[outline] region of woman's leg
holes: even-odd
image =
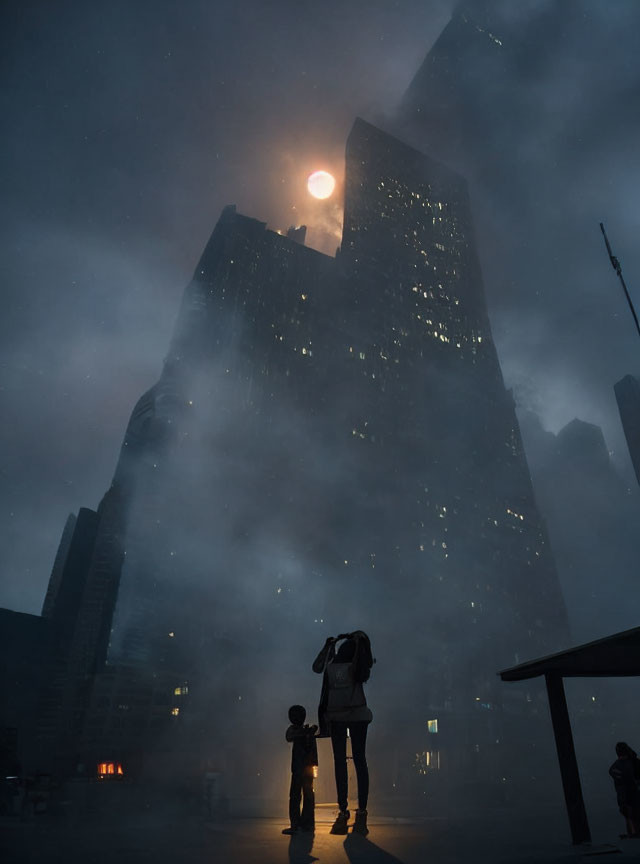
[[[349,725],[351,739],[353,759],[356,772],[358,787],[358,805],[360,810],[367,810],[369,787],[369,776],[366,758],[366,740],[368,727],[368,723],[364,722],[355,722]]]
[[[348,781],[346,755],[347,724],[343,722],[331,722],[331,735],[338,803],[338,807],[342,811],[348,810]]]

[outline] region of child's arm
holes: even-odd
[[[309,731],[308,727],[291,725],[287,729],[285,735],[287,742],[292,742],[298,738],[302,738],[308,735]]]

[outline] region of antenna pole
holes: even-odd
[[[603,223],[599,223],[604,239],[611,264],[617,275],[621,283],[639,335],[640,335],[640,324],[632,301],[623,277],[620,263],[616,256],[613,255],[611,248]]]

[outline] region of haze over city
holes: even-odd
[[[604,222],[634,299],[640,274],[636,245],[640,74],[635,45],[640,11],[632,0],[583,0],[306,3],[162,3],[12,4],[3,8],[3,253],[2,377],[0,602],[4,616],[52,648],[58,667],[43,663],[30,724],[15,751],[31,770],[91,781],[115,772],[140,785],[158,776],[158,752],[193,791],[203,776],[215,777],[232,814],[273,815],[286,795],[282,745],[246,748],[258,717],[262,742],[278,741],[288,705],[302,700],[313,715],[321,683],[309,672],[314,655],[328,635],[366,629],[377,657],[367,689],[374,709],[370,740],[373,813],[397,815],[395,808],[447,819],[454,800],[503,806],[523,789],[541,813],[560,794],[540,681],[511,689],[496,678],[499,669],[636,626],[639,489],[614,392],[616,381],[639,372],[640,339],[599,230]],[[572,689],[587,797],[608,818],[598,781],[637,701],[627,690],[578,684]],[[321,744],[320,800],[331,800],[333,782]]]
[[[110,477],[125,421],[137,396],[155,380],[184,286],[221,209],[227,202],[281,230],[315,215],[303,184],[307,173],[320,163],[343,175],[343,141],[356,113],[373,120],[393,112],[420,63],[451,15],[452,2],[315,4],[191,4],[188,9],[156,4],[153,12],[128,3],[99,7],[82,4],[10,4],[3,9],[3,247],[4,251],[3,378],[3,511],[7,540],[2,547],[2,602],[13,609],[38,612],[63,519],[82,501],[97,503]],[[534,293],[484,277],[493,327],[507,383],[553,432],[576,416],[602,426],[617,463],[631,477],[612,393],[613,382],[637,367],[638,339],[609,265],[597,226],[604,220],[633,291],[636,282],[634,190],[639,182],[634,156],[639,128],[634,106],[639,79],[632,48],[638,10],[634,2],[498,3],[497,16],[531,28],[531,70],[523,70],[523,101],[545,106],[547,122],[520,161],[525,179],[531,162],[556,161],[558,152],[569,153],[567,194],[537,202],[549,221],[546,237],[526,238],[539,264]],[[547,14],[556,16],[550,29],[535,29]],[[499,228],[518,233],[517,218]],[[504,148],[509,148],[508,121],[505,117]]]

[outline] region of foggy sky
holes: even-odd
[[[303,185],[306,174],[319,166],[342,173],[345,138],[356,114],[383,125],[451,14],[453,0],[354,0],[350,2],[157,2],[7,3],[0,17],[2,246],[2,314],[0,318],[0,499],[3,539],[0,549],[0,605],[38,613],[65,517],[81,505],[95,507],[110,482],[128,416],[138,396],[158,379],[183,290],[223,206],[228,203],[280,230],[304,220],[316,229],[315,242],[329,252],[332,240],[320,231],[336,214],[326,206],[312,209]],[[549,236],[540,241],[541,277],[539,293],[525,296],[519,286],[485,281],[490,314],[507,386],[554,431],[576,416],[600,425],[629,483],[633,483],[613,397],[613,383],[626,373],[640,371],[640,344],[604,250],[597,223],[604,220],[632,291],[640,282],[636,237],[640,220],[637,209],[640,70],[636,52],[640,9],[633,0],[584,0],[573,7],[552,39],[533,28],[529,98],[545,102],[547,123],[521,162],[563,159],[570,195],[539,203],[549,208]],[[506,4],[513,26],[525,26],[547,2]],[[567,246],[562,226],[579,224]]]

